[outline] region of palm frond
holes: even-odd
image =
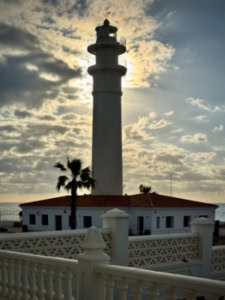
[[[72,190],[73,182],[71,181],[69,182],[65,185],[65,189],[68,191],[71,191]]]
[[[56,189],[59,191],[61,187],[65,187],[66,183],[66,182],[68,179],[68,177],[66,176],[59,176],[58,179],[57,186],[56,184]]]
[[[90,169],[91,168],[87,167],[83,169],[82,170],[80,176],[80,177],[82,181],[89,180],[91,173]]]
[[[83,188],[84,186],[84,182],[82,180],[78,180],[76,183],[78,188]]]
[[[57,168],[58,168],[62,171],[67,171],[67,170],[63,164],[59,162],[58,162],[53,166]]]
[[[70,159],[68,157],[67,160],[67,166],[68,168],[71,172],[74,177],[76,177],[80,174],[82,166],[82,161],[79,159],[68,160]]]

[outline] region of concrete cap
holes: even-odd
[[[101,235],[98,230],[95,226],[93,226],[88,229],[88,230],[84,240],[82,244],[81,243],[82,248],[87,249],[103,249],[107,247]]]
[[[191,225],[213,225],[214,223],[213,221],[209,220],[210,219],[203,217],[198,218],[194,219],[191,223]]]
[[[117,208],[113,208],[115,209],[112,209],[108,211],[101,216],[101,218],[124,218],[128,219],[129,217],[129,215],[125,212],[124,211]]]

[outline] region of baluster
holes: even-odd
[[[105,297],[106,296],[105,298],[108,300],[113,300],[113,290],[114,286],[115,286],[113,277],[111,276],[107,276],[105,282],[106,293]]]
[[[46,294],[44,283],[44,278],[45,270],[43,265],[41,265],[38,267],[37,274],[37,294],[38,300],[45,300],[45,292]]]
[[[182,289],[181,292],[182,292],[182,296],[187,300],[196,300],[196,297],[200,295],[196,292],[197,291],[186,289]]]
[[[46,278],[47,276],[46,287],[46,299],[51,300],[53,300],[54,295],[55,295],[53,287],[53,278],[54,272],[51,268],[49,271],[49,266],[46,266],[47,275]]]
[[[23,270],[22,277],[22,295],[23,295],[22,299],[25,300],[26,300],[30,299],[29,294],[29,280],[28,282],[29,276],[29,270],[28,263],[30,262],[22,262],[23,266],[22,264],[22,272]]]
[[[15,295],[15,300],[21,300],[22,298],[22,293],[21,288],[22,290],[21,272],[21,262],[22,261],[18,260],[15,265],[15,290],[16,294]]]
[[[30,270],[30,298],[33,300],[38,300],[37,296],[36,292],[37,294],[37,285],[36,281],[37,273],[37,267],[35,263],[31,263]]]
[[[8,271],[7,267],[8,267],[7,259],[5,257],[2,261],[2,294],[3,296],[7,296],[8,294],[9,289],[8,288]]]
[[[151,286],[147,288],[147,296],[149,296],[148,299],[153,300],[157,300],[158,298],[158,292],[159,288],[157,284],[152,284]]]
[[[142,295],[143,287],[142,289],[141,284],[139,281],[135,281],[137,282],[134,282],[132,289],[132,294],[133,298],[132,299],[136,300],[140,300],[142,299]]]
[[[9,297],[12,298],[13,298],[13,297],[15,293],[15,281],[14,277],[15,273],[14,265],[14,261],[13,259],[9,259],[8,262],[8,273],[9,277],[8,275],[9,283]]]
[[[58,268],[59,269],[55,269],[55,275],[56,279],[55,292],[54,300],[63,300],[64,298],[62,287],[62,273],[60,269]]]
[[[66,270],[66,275],[64,276],[65,280],[65,299],[68,300],[74,300],[75,298],[73,297],[72,288],[72,280],[73,276],[72,275],[72,271],[70,270]]]
[[[119,300],[127,300],[127,295],[128,285],[127,281],[126,281],[123,279],[119,281],[118,286],[118,290]]]
[[[96,274],[97,278],[97,299],[99,300],[103,300],[107,299],[105,297],[105,279],[103,274]]]
[[[205,295],[204,293],[205,300],[212,300],[219,299],[220,296],[221,298],[221,294],[217,294],[207,293]]]
[[[172,300],[176,299],[176,287],[170,286],[165,286],[164,289],[166,293],[166,298],[164,299],[168,300]]]

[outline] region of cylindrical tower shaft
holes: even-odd
[[[122,195],[123,191],[122,168],[122,143],[121,108],[121,98],[122,94],[121,87],[121,77],[126,74],[126,68],[118,64],[118,55],[122,54],[126,51],[126,47],[117,41],[116,36],[117,28],[110,25],[108,20],[106,19],[103,26],[96,27],[97,39],[96,43],[89,46],[88,51],[96,56],[96,64],[88,68],[89,74],[93,76],[93,126],[92,149],[92,164],[93,176],[96,181],[92,194],[99,195]]]

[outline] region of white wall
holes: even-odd
[[[192,221],[197,218],[204,215],[204,216],[208,216],[210,220],[214,221],[215,217],[215,210],[211,208],[203,207],[205,208],[198,207],[194,207],[196,208],[173,208],[171,209],[167,208],[163,208],[153,209],[152,214],[152,234],[165,234],[172,233],[189,232],[191,231],[191,227],[184,227],[183,224],[184,216],[190,216]],[[174,227],[172,228],[166,228],[166,216],[170,216],[174,217]],[[160,217],[160,228],[157,228],[156,223],[157,225],[157,217]]]
[[[132,230],[133,234],[139,234],[137,221],[139,217],[144,217],[143,230],[151,230],[151,234],[161,234],[185,232],[190,232],[190,227],[183,227],[183,220],[184,216],[191,216],[191,221],[202,215],[208,215],[210,220],[214,221],[215,214],[213,208],[175,208],[171,209],[165,208],[129,208],[123,207],[121,209],[130,215],[129,224],[129,228]],[[55,230],[55,215],[62,215],[62,230],[70,229],[69,224],[70,207],[41,207],[23,207],[23,225],[27,225],[29,231],[42,231]],[[93,207],[81,207],[77,209],[77,228],[83,228],[83,216],[92,216],[92,225],[98,227],[102,227],[102,222],[101,215],[114,207],[103,207],[99,208]],[[174,216],[174,228],[166,228],[166,216]],[[29,214],[36,214],[36,225],[29,225]],[[49,214],[49,225],[42,225],[42,214]],[[160,217],[160,228],[156,227],[157,217]]]

